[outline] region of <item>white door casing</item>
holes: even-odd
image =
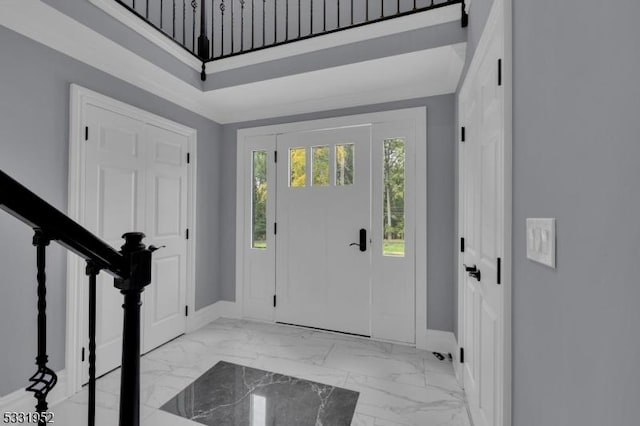
[[[69,202],[69,216],[100,236],[117,249],[123,244],[122,233],[134,230],[144,232],[146,245],[167,246],[154,253],[152,282],[143,293],[141,350],[145,352],[186,331],[185,306],[194,311],[195,222],[196,131],[72,84],[71,90]],[[68,256],[66,368],[69,376],[67,394],[76,393],[87,377],[87,364],[79,356],[87,340],[87,294],[83,260],[75,256]],[[104,272],[98,277],[97,370],[101,375],[120,364],[122,321],[122,295],[113,286],[113,278]],[[192,230],[189,240],[185,240],[185,228]],[[188,151],[190,155],[190,166],[186,167]]]
[[[250,155],[253,147],[265,146],[263,141],[287,138],[290,133],[320,134],[324,131],[360,127],[371,127],[374,164],[381,163],[383,141],[387,138],[403,138],[406,142],[406,194],[405,215],[407,222],[406,254],[405,258],[382,256],[382,207],[369,206],[374,221],[367,230],[370,245],[366,253],[377,259],[372,262],[388,262],[387,267],[394,264],[399,276],[391,280],[384,279],[381,267],[369,267],[369,273],[372,277],[370,300],[371,326],[369,333],[373,339],[395,341],[412,344],[422,348],[426,348],[426,262],[415,262],[415,257],[426,258],[426,220],[415,221],[415,218],[426,218],[426,130],[426,108],[421,108],[408,109],[287,124],[240,130],[238,134],[237,191],[237,211],[244,211],[244,219],[236,223],[236,300],[240,301],[239,310],[242,316],[269,321],[276,319],[271,296],[277,293],[277,305],[281,307],[281,274],[277,276],[278,287],[269,284],[274,293],[261,289],[251,289],[256,272],[248,270],[256,264],[251,256],[258,251],[249,250],[251,238],[251,162]],[[288,183],[283,169],[287,169],[288,152],[278,143],[278,173],[284,174],[278,179]],[[277,244],[279,254],[282,250],[283,215],[278,205],[278,234],[271,245]],[[382,172],[374,166],[371,173],[371,186],[382,185]],[[305,138],[307,146],[333,145],[326,138],[315,141]],[[382,192],[374,188],[372,198],[374,204],[381,204]],[[358,241],[359,226],[354,226],[348,243]],[[251,298],[264,307],[262,313],[248,302]],[[402,312],[394,311],[390,306],[402,306]],[[318,192],[331,189],[319,187],[314,189]],[[247,292],[252,292],[260,296],[248,296]],[[386,304],[385,295],[392,295]],[[305,144],[290,143],[291,147]],[[281,196],[280,185],[276,192]],[[275,191],[270,183],[270,191]],[[352,249],[359,253],[355,245]],[[342,326],[338,330],[347,331]],[[286,188],[299,190],[304,188]],[[268,255],[263,251],[259,255]]]
[[[278,305],[275,318],[280,322],[309,326],[369,336],[371,252],[369,240],[371,231],[370,168],[371,126],[360,126],[280,135],[277,139],[278,152],[282,153],[283,160],[277,169],[277,213],[278,227],[276,267]],[[321,186],[312,184],[313,167],[312,150],[320,147],[329,151],[329,183]],[[340,185],[337,178],[336,155],[339,146],[353,146],[353,180]],[[293,148],[304,150],[307,164],[303,187],[290,186],[290,152]],[[361,251],[358,245],[360,229],[364,229],[367,234],[365,251]]]
[[[465,140],[459,146],[459,236],[464,238],[464,252],[459,254],[459,328],[460,346],[465,348],[461,374],[473,421],[477,426],[508,426],[510,422],[510,279],[511,170],[510,105],[508,98],[510,80],[506,78],[510,58],[506,57],[505,42],[508,26],[503,17],[504,2],[499,0],[494,3],[484,32],[460,93],[459,104],[459,124],[465,128]],[[464,271],[465,265],[479,268],[481,275],[479,280]]]

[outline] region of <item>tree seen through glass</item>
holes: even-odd
[[[383,205],[383,255],[388,256],[404,256],[405,250],[405,203],[404,199],[405,195],[405,146],[404,139],[400,138],[394,138],[384,140],[383,166],[384,170]]]
[[[252,157],[252,248],[266,248],[266,221],[267,199],[267,170],[266,151],[254,151]]]

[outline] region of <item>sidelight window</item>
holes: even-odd
[[[267,191],[267,155],[266,151],[253,151],[252,156],[252,248],[263,249],[267,247],[266,238]]]
[[[383,255],[388,256],[404,256],[405,250],[405,141],[401,138],[384,139],[383,150],[383,192]]]

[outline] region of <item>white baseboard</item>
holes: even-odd
[[[457,343],[455,336],[452,332],[448,332],[428,329],[426,332],[426,349],[430,351],[436,352],[440,352],[446,354],[451,353],[453,357],[456,353]]]
[[[35,412],[36,401],[32,392],[28,392],[24,389],[20,389],[0,398],[0,412]],[[47,400],[50,408],[68,397],[66,389],[67,389],[67,384],[66,371],[64,370],[57,372],[58,381],[56,385],[48,395]]]
[[[225,317],[226,318],[239,318],[239,313],[235,302],[223,301],[219,301],[196,311],[193,315],[188,318],[187,329],[188,333],[199,329],[213,321],[219,318]]]

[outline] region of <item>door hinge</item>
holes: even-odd
[[[465,241],[464,237],[461,237],[460,240],[460,250],[463,254],[465,251]]]
[[[81,352],[81,362],[84,362],[85,360],[85,349],[86,348],[82,347]]]
[[[88,141],[89,137],[89,127],[87,126],[85,126],[85,141]]]
[[[190,164],[190,153],[187,153],[186,156],[186,160],[187,164]]]
[[[500,285],[501,283],[501,258],[497,258],[497,284]]]
[[[274,293],[273,298],[273,306],[276,307],[276,296]]]
[[[462,126],[461,129],[461,142],[465,142],[466,138],[466,130],[465,126]]]
[[[464,349],[462,346],[460,349],[460,363],[464,363]]]
[[[278,155],[278,151],[276,151],[278,150],[274,151],[274,162],[277,163]]]
[[[502,58],[498,59],[498,86],[502,86]]]
[[[277,235],[277,222],[274,222],[274,235]]]
[[[185,232],[185,237],[188,241],[189,237],[189,229],[187,228]]]
[[[185,307],[185,316],[188,317],[189,313],[189,307],[187,304]]]

